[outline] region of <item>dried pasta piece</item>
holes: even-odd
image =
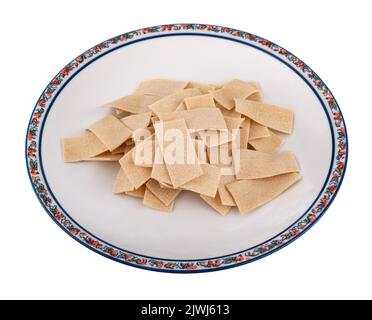
[[[222,88],[222,85],[218,84],[207,84],[196,82],[189,82],[186,88],[195,88],[199,89],[202,93],[208,93],[211,91],[213,91]]]
[[[237,179],[255,179],[264,178],[287,173],[299,171],[299,166],[293,154],[289,151],[285,151],[281,153],[273,154],[264,152],[249,150],[240,150],[238,157],[233,153],[234,166],[236,169],[236,175]]]
[[[232,161],[232,155],[233,147],[236,148],[240,145],[236,146],[236,141],[232,142],[230,142],[223,144],[219,146],[209,147],[207,147],[207,151],[210,164],[217,165],[221,167],[228,166],[232,166],[233,162]],[[235,175],[235,171],[231,173]],[[233,145],[234,142],[234,147]]]
[[[290,134],[293,129],[293,122],[294,114],[291,110],[280,107],[274,105],[266,104],[260,102],[252,101],[241,99],[235,99],[236,106],[236,110],[246,116],[260,124],[284,133]]]
[[[135,95],[129,95],[131,96],[126,96],[113,101],[109,103],[103,105],[103,107],[109,108],[113,108],[117,110],[128,112],[134,114],[139,114],[144,113],[152,111],[147,107],[162,98],[157,96]],[[118,115],[120,118],[120,113]]]
[[[127,145],[125,141],[124,143],[120,145],[120,146],[115,149],[111,151],[111,154],[121,154],[126,153],[126,150],[128,149],[126,149],[128,145]]]
[[[236,179],[235,175],[221,175],[220,183],[219,184],[218,189],[218,193],[222,204],[226,206],[236,206],[236,204],[233,198],[230,193],[227,189],[226,186],[231,183],[236,181]]]
[[[244,120],[244,118],[233,117],[225,116],[224,117],[226,123],[227,129],[231,131],[235,129],[239,129]]]
[[[199,163],[204,164],[202,163],[207,163],[208,158],[207,153],[205,142],[199,139],[192,139],[193,145],[194,143],[195,151],[196,152],[199,162]]]
[[[268,137],[261,138],[250,141],[250,144],[255,150],[265,152],[271,153],[275,152],[283,145],[284,141],[284,140],[281,136],[276,134],[271,131],[270,132],[270,136]]]
[[[119,161],[123,155],[123,153],[119,153],[113,154],[111,152],[107,151],[103,153],[102,154],[84,159],[84,161],[97,161],[110,162]]]
[[[128,153],[133,149],[135,145],[133,144],[129,145],[127,145],[125,146],[124,155]]]
[[[63,158],[64,162],[76,162],[85,160],[85,159],[93,157],[103,153],[103,152],[107,151],[107,147],[92,133],[89,132],[83,135],[62,139],[63,154]]]
[[[184,101],[182,101],[175,110],[176,111],[180,111],[187,110],[187,108]]]
[[[95,134],[108,149],[112,151],[118,147],[128,139],[132,134],[131,130],[130,130],[118,119],[114,115],[109,115],[94,123],[88,127],[88,130]]]
[[[221,171],[219,167],[208,164],[201,164],[203,172],[201,176],[194,179],[180,186],[181,189],[192,191],[199,194],[212,197],[216,196],[218,186],[220,181]]]
[[[146,128],[138,129],[132,133],[132,142],[137,145],[139,143],[140,143],[154,134],[154,130],[153,127],[148,127]]]
[[[200,91],[197,89],[186,89],[166,96],[159,100],[149,106],[149,109],[152,111],[157,115],[161,112],[171,112],[175,111],[178,106],[182,103],[185,98],[200,95]]]
[[[135,165],[143,167],[147,167],[152,168],[154,161],[156,146],[155,140],[155,136],[151,135],[144,140],[137,143],[136,142],[136,146],[133,150],[133,161]]]
[[[250,120],[250,130],[249,141],[262,138],[268,137],[270,136],[270,132],[268,128],[259,124],[256,122],[252,120]],[[246,128],[245,124],[244,126],[243,124],[243,128]],[[244,123],[246,123],[247,119],[246,119]]]
[[[248,100],[256,101],[258,102],[262,102],[262,97],[261,88],[258,82],[251,82],[250,84],[255,87],[258,91],[255,93],[249,96]]]
[[[224,117],[227,116],[227,117],[240,118],[242,117],[241,114],[232,109],[230,110],[225,109],[224,107],[220,106],[217,105],[217,106],[221,111]]]
[[[163,186],[162,188],[159,183],[159,182],[153,179],[150,179],[146,184],[147,189],[148,189],[166,206],[167,206],[171,205],[182,191],[183,190],[167,188]]]
[[[136,130],[145,128],[149,126],[151,119],[152,112],[147,112],[147,113],[143,113],[126,117],[120,119],[124,124],[124,125],[132,131],[136,131]]]
[[[116,194],[122,193],[135,190],[134,189],[134,187],[129,180],[129,179],[123,170],[120,168],[115,180],[113,188],[113,193]]]
[[[145,188],[144,196],[143,199],[143,203],[144,205],[153,209],[160,210],[158,211],[170,212],[173,210],[174,202],[167,206],[161,201],[147,188]]]
[[[236,202],[240,213],[247,213],[271,201],[282,193],[295,183],[300,180],[301,176],[297,173],[289,173],[268,178],[253,180],[240,180],[227,185],[227,188]]]
[[[203,173],[202,169],[198,161],[193,144],[184,119],[176,119],[176,120],[160,122],[155,125],[155,133],[161,149],[166,167],[170,177],[173,187],[176,188],[202,175]],[[167,138],[168,133],[173,131],[178,134],[176,137],[171,137],[172,139]],[[176,151],[176,159],[174,159],[173,151]],[[176,149],[178,148],[182,148],[182,152]]]
[[[140,167],[135,165],[133,161],[133,157],[134,147],[133,149],[124,155],[119,161],[121,167],[131,183],[137,189],[144,184],[150,179],[152,169],[147,167]]]
[[[197,109],[190,110],[171,112],[162,112],[158,114],[160,120],[166,121],[180,119],[184,119],[186,123],[187,129],[198,130],[207,130],[211,129],[216,130],[222,130],[227,129],[226,123],[222,115],[221,111],[217,108],[199,108]]]
[[[199,108],[214,108],[216,107],[212,94],[206,94],[202,95],[194,96],[186,98],[185,98],[184,102],[188,110]]]
[[[157,148],[155,153],[155,157],[153,165],[151,174],[151,178],[156,180],[161,184],[172,186],[172,185],[168,171],[165,164],[163,160],[163,156],[161,152],[160,148]]]
[[[142,186],[136,189],[129,191],[125,192],[125,194],[133,197],[140,198],[144,198],[145,192],[145,185],[142,185]]]
[[[240,80],[236,79],[229,82],[222,88],[213,92],[213,96],[215,100],[225,108],[229,110],[233,109],[235,106],[234,98],[240,98],[244,99],[259,91],[255,87],[250,84]]]
[[[163,79],[151,79],[147,80],[140,82],[140,83],[134,92],[134,94],[139,95],[151,95],[164,96],[169,95],[182,90],[187,86],[188,82],[184,81],[179,81]]]
[[[231,117],[223,116],[228,130],[219,131],[215,130],[199,131],[199,135],[208,148],[219,146],[234,140],[237,134],[238,134],[238,130],[240,126],[244,119],[243,118]]]
[[[222,204],[218,194],[217,194],[215,198],[202,195],[199,196],[210,206],[223,216],[226,216],[230,210],[231,208],[230,206],[226,206]]]
[[[250,130],[248,129],[241,128],[239,132],[240,136],[240,149],[247,149],[248,147],[249,136]]]

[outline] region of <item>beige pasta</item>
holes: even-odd
[[[209,197],[204,195],[200,195],[201,198],[210,206],[223,216],[227,215],[231,208],[230,206],[226,206],[222,204],[218,194],[217,193],[216,197]]]
[[[150,179],[146,184],[146,188],[150,190],[154,196],[155,195],[165,206],[168,206],[172,204],[175,200],[182,190],[178,189],[174,189],[160,186],[159,182],[153,179]]]
[[[235,103],[234,99],[239,98],[245,99],[254,94],[258,92],[257,88],[251,84],[236,79],[229,82],[224,86],[220,89],[213,92],[213,96],[216,101],[221,105],[227,109],[230,110],[235,107]]]
[[[202,175],[203,173],[201,166],[198,161],[192,141],[186,126],[185,119],[176,119],[178,120],[164,121],[155,124],[155,132],[160,145],[166,167],[170,177],[173,187],[176,188]],[[176,159],[173,161],[172,155],[166,151],[170,145],[175,142],[167,140],[165,135],[170,131],[168,130],[175,130],[181,140],[179,142],[183,150],[180,159]]]
[[[126,117],[120,119],[124,124],[124,125],[132,131],[135,131],[139,129],[147,128],[150,124],[152,112],[147,112],[143,113]]]
[[[203,83],[161,79],[149,79],[141,82],[131,95],[125,96],[105,104],[104,107],[112,109],[108,115],[89,126],[83,135],[62,139],[63,160],[67,162],[100,161],[98,169],[110,162],[119,164],[119,170],[113,182],[112,193],[121,196],[124,202],[127,196],[142,199],[143,205],[158,211],[171,212],[182,191],[188,191],[198,194],[203,201],[222,216],[226,216],[232,209],[241,213],[249,212],[269,202],[300,180],[300,167],[293,153],[286,151],[278,153],[278,149],[284,144],[284,138],[275,132],[292,133],[295,115],[288,109],[264,103],[260,85],[256,82],[248,82],[236,79],[223,84]]]
[[[132,131],[127,128],[122,122],[112,115],[109,115],[94,123],[88,127],[88,130],[95,134],[108,149],[112,151],[118,147],[128,139],[132,135]]]
[[[132,114],[140,114],[152,111],[147,107],[162,98],[158,96],[135,95],[129,95],[131,96],[126,96],[113,101],[103,105],[103,107],[115,109],[119,111],[118,116],[123,111],[128,112]]]
[[[63,139],[62,143],[63,149],[63,158],[64,162],[75,162],[82,161],[89,158],[99,155],[108,150],[106,146],[93,134],[88,132],[86,134],[79,136],[68,138]]]
[[[233,152],[234,167],[236,168],[236,175],[237,179],[256,179],[274,176],[292,172],[298,172],[299,168],[298,164],[294,156],[291,152],[287,151],[275,154],[251,150],[240,150],[237,157]]]
[[[168,205],[166,205],[160,200],[146,187],[145,190],[143,200],[143,204],[148,207],[161,211],[167,212],[171,212],[173,209],[174,202]]]
[[[284,139],[280,136],[270,131],[270,135],[269,137],[265,137],[252,140],[249,142],[250,144],[255,150],[265,152],[271,153],[275,152],[283,145],[284,141]]]
[[[141,82],[138,86],[134,92],[134,94],[141,95],[153,95],[164,96],[169,95],[182,90],[187,86],[188,82],[184,81],[178,81],[163,79],[153,79],[147,80]]]
[[[227,128],[226,123],[223,116],[221,112],[218,108],[199,108],[197,109],[181,111],[171,112],[158,113],[160,120],[166,121],[180,119],[184,119],[186,123],[187,129],[198,130],[226,130]]]
[[[166,96],[150,105],[149,108],[152,111],[157,115],[161,112],[172,112],[176,110],[184,100],[185,98],[200,95],[200,91],[197,89],[188,89],[178,92],[174,93],[168,96]]]
[[[130,181],[128,177],[122,169],[123,168],[120,168],[115,180],[113,188],[113,193],[116,194],[122,193],[135,190],[133,185]]]
[[[236,111],[241,113],[246,116],[260,124],[284,133],[290,134],[292,132],[293,126],[294,113],[287,109],[272,105],[259,102],[246,100],[242,99],[235,99]]]
[[[186,98],[185,98],[184,102],[188,110],[199,108],[214,108],[216,107],[212,94],[206,94],[202,95],[194,96]]]
[[[275,198],[295,183],[300,180],[301,176],[297,173],[289,173],[287,174],[280,175],[273,177],[254,180],[240,180],[227,185],[227,187],[238,207],[240,213],[247,213],[256,208],[261,206]]]
[[[221,171],[219,167],[208,164],[202,164],[203,174],[200,176],[180,186],[181,189],[186,190],[192,191],[206,196],[215,197],[219,185],[221,173],[219,172]]]

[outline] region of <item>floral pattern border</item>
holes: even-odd
[[[344,121],[336,101],[327,87],[314,71],[298,58],[279,46],[265,39],[249,33],[225,27],[201,24],[170,24],[141,29],[117,36],[101,43],[81,54],[66,66],[55,76],[41,95],[33,112],[27,132],[26,151],[27,166],[33,186],[39,198],[49,213],[62,228],[92,249],[115,260],[135,266],[140,266],[159,271],[177,271],[182,272],[215,270],[230,266],[236,266],[245,262],[252,261],[281,247],[298,236],[311,226],[322,214],[330,203],[340,185],[345,169],[347,149],[347,139]],[[335,164],[332,170],[331,177],[324,192],[312,209],[297,223],[291,228],[272,240],[244,252],[212,260],[192,261],[165,260],[145,257],[118,249],[95,238],[86,231],[82,230],[72,222],[70,218],[60,209],[50,195],[39,169],[38,148],[40,129],[47,108],[51,99],[65,81],[84,64],[93,57],[97,56],[114,47],[146,35],[183,32],[203,32],[224,35],[244,40],[273,53],[277,56],[287,61],[312,82],[313,86],[322,96],[333,116],[333,124],[336,134],[335,157]]]

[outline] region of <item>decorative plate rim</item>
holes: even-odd
[[[260,259],[281,249],[297,239],[308,230],[322,217],[333,201],[342,183],[347,166],[348,152],[348,140],[345,122],[338,104],[329,89],[316,73],[297,57],[278,45],[263,38],[247,32],[221,26],[205,24],[186,23],[178,24],[159,25],[128,32],[109,39],[89,49],[74,59],[68,64],[55,76],[42,93],[33,110],[27,129],[25,151],[27,171],[34,191],[41,204],[51,218],[67,233],[81,244],[99,254],[118,262],[135,267],[156,271],[185,273],[215,271],[243,265]],[[160,37],[177,35],[192,35],[216,37],[234,41],[251,46],[272,56],[285,64],[299,75],[309,86],[320,101],[327,116],[332,134],[332,159],[329,174],[318,196],[308,210],[295,222],[283,231],[272,238],[251,248],[235,253],[215,258],[184,260],[155,258],[131,252],[112,245],[100,239],[82,227],[70,217],[53,195],[43,171],[41,155],[41,141],[43,133],[43,127],[49,111],[58,95],[72,78],[92,62],[114,50],[136,42]]]

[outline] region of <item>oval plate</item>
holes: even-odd
[[[26,148],[27,169],[34,190],[43,207],[55,222],[77,241],[99,254],[122,263],[150,270],[172,272],[194,272],[211,271],[238,266],[264,257],[291,243],[317,222],[333,201],[343,179],[347,160],[347,137],[345,125],[340,109],[328,87],[306,64],[288,51],[269,41],[249,33],[220,26],[197,24],[173,24],[146,28],[126,33],[103,42],[85,52],[72,61],[57,74],[42,93],[33,111],[27,131]],[[265,101],[291,108],[295,113],[294,133],[287,137],[284,148],[294,152],[301,166],[302,180],[273,201],[248,215],[239,215],[233,212],[226,217],[221,217],[199,199],[189,194],[180,197],[172,214],[159,213],[143,206],[138,199],[112,195],[111,189],[119,164],[95,163],[64,164],[62,160],[60,138],[82,133],[83,129],[107,112],[98,106],[111,100],[130,93],[139,81],[150,78],[164,78],[219,83],[235,78],[258,81],[262,88]]]

